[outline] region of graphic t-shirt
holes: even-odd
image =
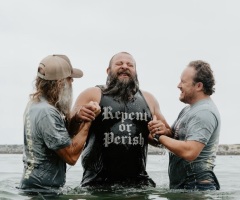
[[[221,123],[220,119],[220,115],[217,108],[213,102],[210,98],[200,101],[190,106],[185,107],[180,113],[177,119],[174,123],[172,127],[172,131],[174,132],[174,138],[183,141],[189,140],[193,141],[197,141],[205,144],[205,146],[197,158],[193,161],[189,162],[177,156],[170,152],[169,155],[169,168],[170,188],[174,189],[178,188],[181,184],[188,179],[191,181],[190,177],[194,177],[197,179],[208,179],[208,177],[203,177],[210,171],[212,172],[215,165],[214,164],[219,141],[219,135]]]
[[[24,152],[23,157],[24,167],[24,171],[20,185],[20,188],[24,189],[33,188],[41,188],[45,189],[52,188],[58,188],[64,185],[65,183],[66,163],[57,155],[55,151],[66,146],[70,145],[71,140],[66,129],[65,124],[64,118],[58,110],[47,102],[43,97],[40,102],[30,102],[27,107],[24,114]]]
[[[126,102],[118,101],[109,95],[102,95],[100,103],[101,108],[101,112],[95,120],[93,121],[82,156],[82,165],[84,170],[82,182],[82,186],[109,183],[120,183],[123,181],[131,183],[133,181],[140,182],[143,180],[148,180],[149,178],[146,171],[146,164],[148,140],[149,131],[147,126],[152,117],[151,113],[145,100],[140,91],[139,91],[134,95],[134,100]]]

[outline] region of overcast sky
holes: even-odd
[[[220,144],[233,144],[240,143],[239,117],[240,105],[239,79],[240,69],[239,63],[240,47],[240,14],[239,9],[240,1],[234,0],[120,0],[31,0],[0,0],[0,56],[1,60],[0,67],[1,76],[0,81],[1,88],[0,107],[0,144],[23,144],[23,113],[30,94],[33,90],[33,82],[36,76],[37,68],[41,59],[50,54],[66,54],[70,59],[73,66],[82,69],[85,77],[73,81],[74,101],[79,93],[86,88],[105,83],[107,66],[110,59],[116,52],[127,51],[133,55],[137,63],[137,70],[141,88],[152,93],[158,100],[163,114],[170,125],[174,122],[179,112],[186,105],[178,100],[180,92],[177,86],[180,80],[181,72],[190,61],[199,59],[209,62],[213,69],[216,81],[216,92],[212,96],[219,109],[222,119],[222,125],[220,139]]]

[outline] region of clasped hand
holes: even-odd
[[[167,135],[168,131],[168,130],[165,125],[161,120],[157,120],[156,116],[154,114],[153,119],[153,120],[148,123],[148,128],[151,135],[154,136],[155,134],[166,135]]]
[[[77,110],[76,117],[80,120],[78,121],[83,121],[88,122],[92,121],[98,116],[101,111],[101,109],[98,103],[96,102],[90,101],[88,104],[82,105],[78,111]]]

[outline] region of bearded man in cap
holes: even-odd
[[[66,176],[66,163],[70,165],[74,165],[78,159],[82,151],[85,141],[87,137],[89,128],[91,124],[91,120],[82,124],[78,129],[76,135],[73,139],[70,138],[67,125],[68,123],[72,101],[72,86],[73,78],[79,78],[83,76],[83,72],[81,70],[73,68],[68,57],[64,55],[49,55],[42,60],[39,65],[35,84],[36,90],[33,94],[30,95],[30,100],[24,112],[24,155],[23,153],[24,171],[19,188],[25,192],[37,193],[41,192],[46,193],[59,193],[61,187],[65,184]],[[88,105],[93,112],[92,115],[96,115],[101,111],[97,102],[89,102]]]
[[[149,133],[159,133],[171,136],[171,131],[169,126],[160,111],[159,104],[152,94],[148,92],[140,90],[136,69],[136,63],[132,55],[126,52],[122,52],[113,56],[110,61],[107,71],[108,76],[106,85],[89,88],[82,92],[78,97],[73,108],[72,113],[71,123],[90,121],[94,119],[94,113],[84,105],[89,101],[93,101],[99,103],[102,113],[98,115],[91,125],[85,147],[81,155],[83,170],[83,177],[81,182],[81,186],[85,186],[98,187],[107,186],[139,187],[146,186],[155,187],[155,183],[148,175],[146,171],[146,167],[148,143],[154,144],[153,139]],[[159,128],[164,127],[164,129]]]

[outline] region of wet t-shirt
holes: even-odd
[[[217,108],[211,99],[207,98],[196,103],[190,106],[185,107],[180,113],[177,119],[174,123],[172,127],[172,131],[174,132],[174,138],[183,141],[197,141],[203,143],[205,146],[197,158],[193,161],[189,162],[177,156],[170,152],[169,155],[169,168],[170,188],[175,189],[180,187],[182,183],[186,182],[187,180],[192,181],[192,178],[199,180],[203,180],[207,179],[212,178],[213,171],[219,140],[219,135],[221,123],[220,119],[220,115]]]
[[[58,188],[64,185],[65,183],[66,163],[57,155],[55,151],[66,146],[70,145],[71,141],[65,126],[64,118],[61,114],[56,108],[52,106],[42,97],[40,102],[30,102],[27,107],[24,114],[24,152],[23,157],[24,167],[24,171],[21,182],[19,187],[22,189],[37,188],[49,189],[50,188]]]
[[[100,103],[101,111],[97,118],[93,121],[82,156],[82,164],[84,171],[82,181],[83,186],[89,185],[93,186],[99,184],[129,182],[130,184],[143,182],[149,179],[146,170],[147,151],[149,130],[148,129],[148,123],[151,119],[151,113],[145,100],[140,91],[135,94],[135,95],[133,100],[126,102],[115,100],[111,95],[102,95]]]

